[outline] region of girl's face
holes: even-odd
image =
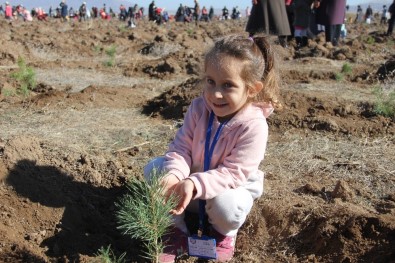
[[[246,86],[244,81],[241,77],[241,73],[243,68],[243,63],[239,60],[229,56],[223,55],[212,59],[206,63],[206,66],[204,79],[205,83],[204,92],[204,97],[220,121],[225,121],[231,119],[247,102],[248,98],[252,96],[252,94]]]

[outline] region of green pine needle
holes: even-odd
[[[122,230],[122,234],[129,235],[133,238],[143,240],[146,250],[144,257],[157,261],[159,255],[163,250],[165,244],[162,243],[161,238],[163,235],[167,234],[172,223],[172,215],[168,212],[176,206],[176,199],[173,195],[166,201],[164,194],[164,188],[160,184],[161,175],[155,173],[150,182],[140,180],[134,177],[127,183],[128,193],[124,195],[116,205],[119,208],[116,214],[119,225],[118,229]]]

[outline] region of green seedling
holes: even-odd
[[[104,64],[105,66],[112,67],[115,65],[116,46],[114,45],[110,46],[109,48],[105,49],[105,50],[106,55],[107,53],[108,59]]]
[[[33,90],[36,86],[36,76],[35,72],[33,68],[27,66],[23,58],[19,57],[17,62],[18,66],[18,70],[17,71],[12,73],[11,77],[15,79],[20,83],[20,88],[19,86],[18,92],[24,96],[28,96],[30,92],[30,90]]]
[[[374,88],[373,93],[376,97],[376,99],[374,105],[374,110],[376,114],[381,115],[385,117],[395,118],[395,91],[392,91],[388,93],[385,93],[382,88],[378,87]]]
[[[166,244],[160,238],[167,234],[172,223],[172,216],[169,212],[176,206],[176,198],[171,195],[167,200],[164,195],[164,188],[160,183],[161,175],[155,172],[150,182],[138,180],[137,178],[131,178],[127,185],[128,191],[116,205],[118,208],[116,215],[119,225],[118,229],[122,230],[123,234],[128,235],[143,242],[146,249],[142,256],[155,262],[158,262],[159,255],[163,250]]]
[[[98,253],[95,254],[96,258],[94,261],[94,263],[125,263],[125,259],[126,253],[121,254],[118,258],[111,249],[111,245],[110,244],[107,248],[103,248],[103,247],[98,250]]]

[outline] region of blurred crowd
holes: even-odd
[[[350,13],[350,7],[346,4],[346,0],[252,0],[253,6],[247,23],[246,30],[251,37],[258,33],[262,32],[266,34],[277,35],[279,43],[286,48],[291,40],[295,40],[297,49],[308,45],[308,40],[320,33],[325,33],[326,42],[330,42],[336,47],[347,35],[347,25],[350,23],[360,23],[384,25],[388,25],[386,32],[387,37],[391,35],[395,21],[395,0],[391,3],[387,10],[387,5],[382,5],[383,9],[375,12],[370,5],[363,11],[359,4],[356,14]]]
[[[214,19],[240,19],[242,15],[238,7],[233,7],[231,15],[225,5],[221,15],[214,15],[214,9],[212,6],[208,8],[204,7],[200,7],[198,0],[193,1],[194,5],[192,6],[181,4],[175,14],[169,14],[165,8],[157,7],[154,0],[148,5],[148,14],[145,16],[145,8],[136,4],[130,6],[120,5],[119,9],[107,8],[105,3],[102,7],[93,6],[89,7],[86,2],[82,2],[78,9],[68,5],[66,0],[62,0],[58,6],[50,6],[48,10],[38,7],[34,8],[30,10],[21,4],[13,5],[7,1],[4,5],[0,3],[0,16],[4,16],[9,21],[15,20],[32,21],[35,19],[45,21],[50,18],[58,18],[64,21],[74,20],[83,21],[98,18],[110,20],[111,19],[118,19],[127,22],[129,26],[136,27],[136,21],[146,18],[150,21],[160,24],[173,20],[179,22],[193,22],[204,21],[208,22]],[[249,8],[246,11],[246,16],[248,16]]]
[[[118,19],[125,22],[131,28],[136,27],[139,20],[147,20],[160,25],[171,21],[187,23],[197,23],[201,21],[208,22],[214,20],[239,19],[243,17],[248,18],[246,30],[252,35],[258,32],[269,34],[279,35],[280,42],[286,47],[286,39],[292,38],[297,40],[299,46],[305,46],[307,38],[320,32],[325,32],[327,40],[337,45],[340,39],[347,36],[347,23],[376,23],[387,27],[386,34],[391,36],[395,22],[395,0],[387,5],[383,3],[382,10],[373,10],[370,5],[364,10],[359,4],[355,14],[351,14],[345,0],[252,0],[252,8],[247,7],[243,13],[237,5],[229,10],[226,6],[216,14],[213,7],[200,6],[198,0],[194,0],[191,6],[180,3],[175,14],[169,14],[165,8],[157,7],[154,0],[148,5],[148,14],[145,16],[145,8],[136,4],[127,7],[121,4],[117,10],[107,8],[105,3],[102,7],[93,6],[89,7],[85,1],[77,8],[68,6],[66,0],[62,0],[56,7],[50,7],[47,11],[39,6],[30,10],[20,4],[14,6],[8,2],[0,5],[0,15],[11,21],[16,20],[31,21],[35,20],[44,21],[55,18],[66,22],[71,20],[80,22],[98,18],[107,20]]]

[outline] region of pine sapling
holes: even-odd
[[[21,85],[19,90],[24,96],[28,95],[30,90],[33,90],[36,86],[36,74],[33,68],[27,66],[23,58],[19,57],[17,62],[19,70],[11,74],[11,77],[19,81],[20,85]]]
[[[127,262],[125,260],[126,253],[122,253],[118,258],[111,249],[111,245],[110,245],[106,248],[101,247],[98,252],[98,253],[95,254],[96,258],[97,259],[93,260],[93,263],[123,263]]]
[[[150,181],[143,181],[134,177],[130,179],[127,185],[128,191],[116,205],[118,209],[116,216],[119,224],[118,229],[122,230],[123,234],[128,235],[139,240],[143,241],[146,250],[142,256],[153,261],[151,262],[158,262],[159,256],[166,244],[162,242],[161,237],[169,233],[172,222],[172,217],[169,212],[176,206],[176,198],[172,195],[166,200],[164,193],[164,188],[160,183],[161,174],[155,172]]]

